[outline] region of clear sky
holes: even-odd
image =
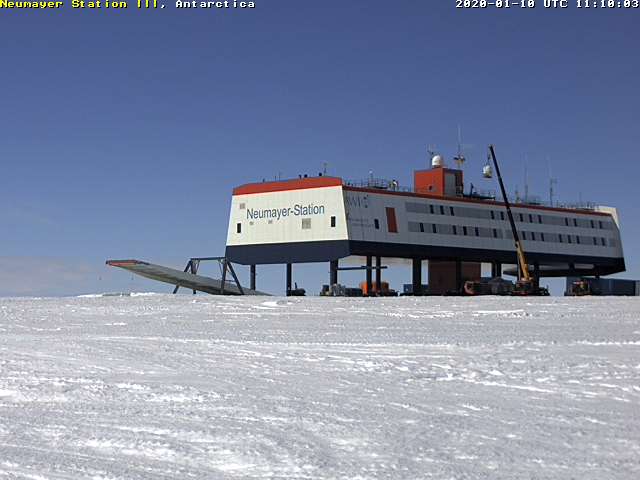
[[[318,173],[327,161],[329,173],[348,178],[365,178],[369,172],[409,184],[413,170],[426,166],[425,144],[434,144],[449,158],[455,151],[459,123],[468,147],[467,177],[480,188],[493,188],[479,176],[488,142],[496,144],[509,189],[522,188],[525,157],[532,191],[547,199],[549,167],[557,180],[557,200],[587,200],[619,208],[628,271],[621,277],[640,278],[640,218],[638,206],[640,112],[640,9],[563,9],[518,9],[459,10],[454,1],[376,0],[257,0],[256,10],[176,10],[170,1],[165,9],[23,11],[0,9],[0,295],[46,295],[134,289],[169,291],[171,287],[135,279],[125,272],[103,266],[106,258],[135,258],[182,267],[189,256],[223,255],[231,188],[250,181]],[[259,279],[266,290],[281,294],[285,286],[282,268],[271,267]],[[304,268],[305,286],[314,294],[325,280],[327,265]]]

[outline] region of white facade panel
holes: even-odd
[[[511,231],[504,206],[500,205],[436,199],[414,196],[345,189],[344,194],[349,236],[351,240],[434,246],[498,250],[514,250],[514,245]],[[532,252],[601,257],[621,258],[623,254],[617,220],[609,216],[597,215],[586,212],[569,212],[518,206],[512,209],[525,251]],[[397,225],[397,232],[389,231],[388,209],[392,209]]]
[[[331,187],[309,188],[283,191],[234,195],[232,200],[227,240],[227,246],[339,240],[348,240],[345,213],[341,185]]]

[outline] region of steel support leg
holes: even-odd
[[[286,267],[286,296],[289,296],[291,292],[292,288],[292,264],[287,262]]]
[[[462,291],[462,263],[460,260],[456,260],[455,263],[455,284],[456,292],[459,292],[458,293]]]
[[[222,274],[220,290],[221,295],[224,295],[225,291],[226,278],[227,270],[227,261],[228,260],[225,259],[221,260],[222,268]]]
[[[252,290],[256,290],[256,265],[251,265],[250,268],[250,289]]]
[[[418,258],[414,258],[412,261],[412,292],[414,296],[418,296],[422,295],[422,259]]]
[[[338,260],[334,260],[330,262],[330,285],[334,285],[338,283],[338,272],[339,262]]]
[[[367,266],[366,275],[366,287],[367,295],[371,297],[372,289],[372,279],[373,275],[372,268],[373,261],[372,256],[368,255],[366,258],[366,268]]]
[[[376,285],[376,293],[379,295],[381,292],[382,288],[382,284],[381,273],[382,273],[381,266],[381,258],[380,256],[376,256],[376,261],[375,259],[376,267],[376,281],[375,279]]]

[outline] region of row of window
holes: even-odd
[[[422,222],[409,222],[408,226],[409,232],[420,233],[467,236],[500,239],[504,238],[513,239],[512,231],[492,228],[458,225],[428,223]],[[520,231],[521,240],[541,242],[574,244],[585,245],[605,246],[616,247],[615,239],[607,239],[603,237],[550,233],[527,231]]]
[[[304,230],[311,229],[311,218],[302,218],[301,223],[301,228]],[[336,216],[330,216],[330,226],[335,229],[336,226]],[[241,234],[242,232],[242,223],[237,223],[236,228],[236,233]],[[270,219],[267,223],[271,224],[274,222]],[[254,224],[251,221],[250,224]]]
[[[413,202],[406,202],[405,206],[407,213],[414,213],[453,216],[469,218],[479,218],[491,220],[506,221],[506,213],[502,210],[491,210],[457,206],[450,206]],[[582,218],[572,218],[549,215],[526,213],[515,213],[514,220],[519,223],[529,223],[573,227],[609,230],[613,230],[613,224],[609,221],[584,219]]]

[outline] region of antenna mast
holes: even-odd
[[[462,138],[461,127],[462,126],[458,125],[458,148],[456,156],[454,157],[454,161],[455,161],[459,169],[461,170],[464,163],[465,163],[466,159],[463,152],[463,147]]]

